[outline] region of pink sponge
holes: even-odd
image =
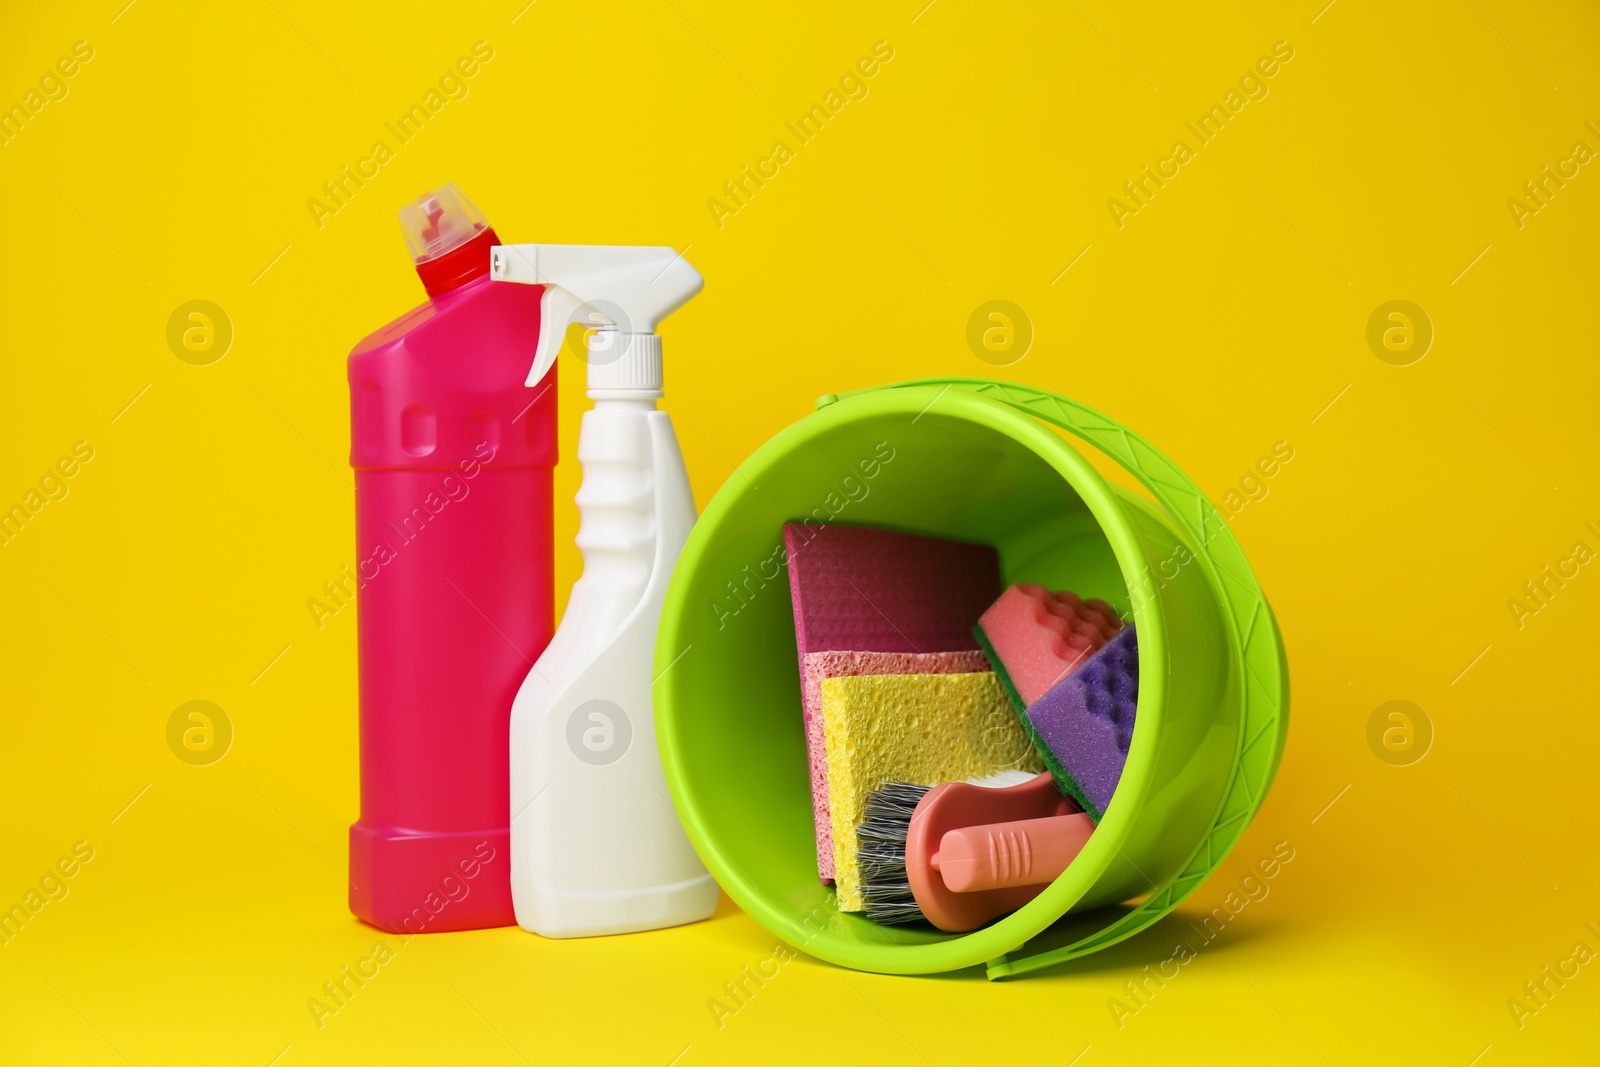
[[[958,674],[988,672],[990,666],[980,650],[916,654],[910,653],[835,651],[814,652],[804,656],[802,663],[802,697],[810,770],[819,874],[824,882],[832,883],[835,875],[821,685],[823,678],[846,676],[924,674]]]
[[[1084,601],[1071,592],[1052,593],[1035,583],[1012,584],[982,615],[973,631],[1020,714],[1103,646],[1121,627],[1121,621],[1108,603],[1098,599]]]
[[[970,627],[1000,591],[998,557],[995,548],[864,527],[787,523],[784,532],[799,654],[836,650],[923,653],[977,649]]]

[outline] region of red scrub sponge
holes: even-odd
[[[1113,609],[1102,599],[1084,601],[1071,592],[1053,593],[1036,584],[1018,583],[1007,589],[983,614],[973,632],[1020,714],[1096,652],[1121,629],[1122,623]]]

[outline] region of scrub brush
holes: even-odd
[[[924,920],[947,932],[968,932],[1024,906],[1065,870],[1093,833],[1094,823],[1068,798],[1061,794],[1049,773],[1031,775],[1009,770],[987,778],[930,786],[894,782],[884,783],[867,801],[864,820],[858,829],[858,861],[866,916],[883,925],[894,925]]]

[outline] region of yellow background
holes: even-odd
[[[1600,175],[1592,162],[1519,228],[1506,202],[1600,127],[1593,6],[1476,0],[1217,5],[842,3],[813,9],[677,0],[347,6],[262,0],[225,4],[8,5],[0,35],[0,103],[16,103],[80,39],[95,55],[0,153],[4,198],[0,503],[17,503],[77,440],[96,455],[0,554],[4,625],[1,905],[17,901],[78,840],[96,855],[0,953],[0,1060],[9,1063],[681,1063],[1439,1063],[1593,1063],[1600,966],[1585,966],[1520,1027],[1507,1002],[1583,943],[1600,950],[1593,673],[1600,575],[1590,563],[1519,627],[1507,602],[1582,541],[1600,550],[1594,322]],[[508,241],[674,244],[707,276],[706,290],[667,324],[669,398],[701,505],[755,447],[827,393],[923,374],[991,374],[964,340],[972,310],[994,298],[1022,306],[1036,333],[1031,352],[1000,374],[1060,390],[1135,426],[1220,502],[1280,440],[1295,456],[1231,522],[1282,617],[1295,690],[1292,729],[1275,792],[1215,877],[1155,930],[1082,963],[1010,983],[855,974],[800,957],[719,1026],[707,1002],[772,954],[774,939],[727,903],[709,923],[624,938],[558,944],[510,929],[417,938],[319,1030],[305,1003],[378,939],[346,912],[346,828],[357,816],[355,613],[313,624],[305,603],[354,556],[344,356],[355,341],[421,300],[396,227],[397,206],[445,179],[460,183]],[[305,205],[480,39],[495,53],[455,100],[320,229]],[[1295,58],[1120,231],[1106,201],[1157,159],[1278,40]],[[1110,1003],[1282,840],[1296,851],[1269,891],[1119,1027]],[[894,59],[743,208],[718,227],[706,202],[759,158],[879,40]],[[218,703],[237,733],[220,763],[188,767],[166,747],[167,717],[191,698]],[[1425,308],[1437,337],[1420,363],[1388,366],[1366,344],[1368,315],[1393,298]],[[191,367],[167,348],[168,315],[194,298],[222,306],[236,334],[221,362]],[[1367,745],[1368,718],[1392,698],[1423,708],[1435,737],[1421,762],[1391,767]],[[558,588],[576,577],[572,463],[558,473]],[[582,399],[579,370],[564,355],[562,448],[570,458]]]

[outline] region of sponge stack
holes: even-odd
[[[802,689],[802,701],[812,785],[819,876],[826,882],[834,881],[835,856],[823,713],[823,680],[831,677],[888,674],[948,674],[989,670],[970,626],[1000,591],[998,556],[995,548],[864,527],[788,523],[784,529]],[[853,835],[846,843],[854,850]]]

